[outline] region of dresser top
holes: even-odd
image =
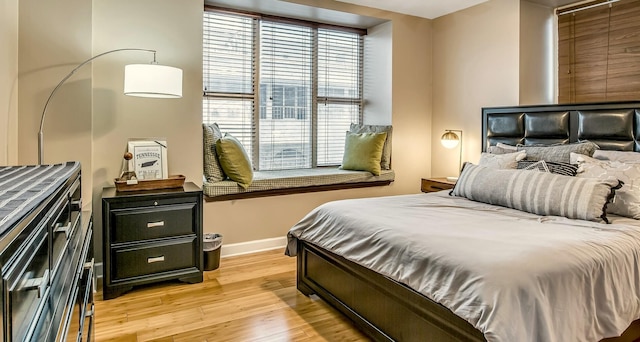
[[[75,174],[79,172],[81,165],[77,162],[68,162],[63,164],[45,165],[15,166],[10,166],[0,167],[0,235],[11,229],[15,224],[45,201],[68,180]]]

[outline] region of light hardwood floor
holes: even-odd
[[[283,249],[242,256],[223,258],[218,269],[204,273],[204,282],[197,284],[186,284],[178,282],[169,282],[136,288],[117,298],[103,302],[101,292],[96,295],[96,341],[153,341],[157,342],[200,341],[369,341],[349,321],[323,301],[314,296],[307,297],[298,292],[295,285],[296,259],[283,255]]]

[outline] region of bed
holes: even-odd
[[[634,341],[640,338],[637,320],[640,316],[640,221],[622,216],[607,215],[611,224],[535,214],[474,201],[440,192],[435,193],[340,201],[328,203],[314,210],[289,231],[287,254],[297,256],[297,288],[306,295],[316,294],[347,316],[372,339],[380,341],[535,341],[599,340],[625,332],[617,341]],[[485,151],[499,143],[530,145],[568,144],[585,140],[595,143],[603,150],[640,151],[640,102],[608,103],[482,108],[482,146]],[[400,249],[391,249],[391,241],[404,241]],[[518,284],[515,288],[502,289],[501,282]],[[561,285],[551,290],[551,279],[558,279]],[[486,305],[485,298],[494,298],[494,305]],[[488,288],[506,297],[495,297]],[[551,301],[551,310],[540,304]]]

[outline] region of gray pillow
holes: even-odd
[[[565,144],[549,146],[517,146],[518,151],[526,151],[527,155],[527,160],[534,160],[532,161],[544,160],[547,162],[555,162],[570,163],[570,153],[576,153],[591,156],[593,155],[598,146],[591,142],[583,142],[581,143]]]
[[[504,154],[511,153],[519,151],[518,150],[516,146],[509,145],[502,143],[498,143],[494,146],[490,146],[487,148],[487,152],[493,154]]]
[[[545,172],[518,170],[498,170],[467,163],[464,168],[451,194],[480,202],[503,206],[540,215],[551,216],[562,216],[573,219],[608,222],[606,216],[606,208],[620,184],[619,180],[600,180],[588,178],[569,177]]]
[[[552,162],[569,163],[570,159],[570,153],[577,153],[592,156],[599,147],[594,143],[588,141],[569,144],[547,145],[549,146],[534,145],[530,146],[524,145],[519,145],[515,146],[499,143],[494,146],[489,146],[486,151],[493,154],[500,154],[511,153],[515,151],[523,151],[527,152],[527,160],[534,161],[545,160],[547,163]]]
[[[222,134],[217,124],[215,123],[208,125],[203,123],[203,165],[205,180],[210,183],[217,182],[224,180],[226,177],[220,164],[216,150],[216,142],[222,138]]]
[[[392,143],[392,125],[367,125],[357,124],[351,123],[350,127],[349,132],[354,133],[381,133],[385,132],[387,133],[385,142],[384,142],[380,164],[382,170],[390,170]]]
[[[519,161],[524,159],[526,156],[526,152],[521,151],[519,152],[509,153],[503,154],[481,153],[481,156],[478,165],[480,165],[497,169],[516,169]]]

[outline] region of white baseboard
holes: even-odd
[[[234,256],[253,253],[281,248],[284,254],[284,248],[286,247],[287,241],[286,235],[281,237],[250,241],[232,244],[223,244],[221,248],[221,257],[225,257]]]
[[[223,244],[221,248],[221,258],[265,251],[277,249],[282,249],[283,253],[287,243],[287,239],[285,235],[284,237],[271,238],[267,239],[250,241],[232,244]],[[101,279],[103,275],[103,266],[101,262],[95,264],[95,270],[96,278]]]

